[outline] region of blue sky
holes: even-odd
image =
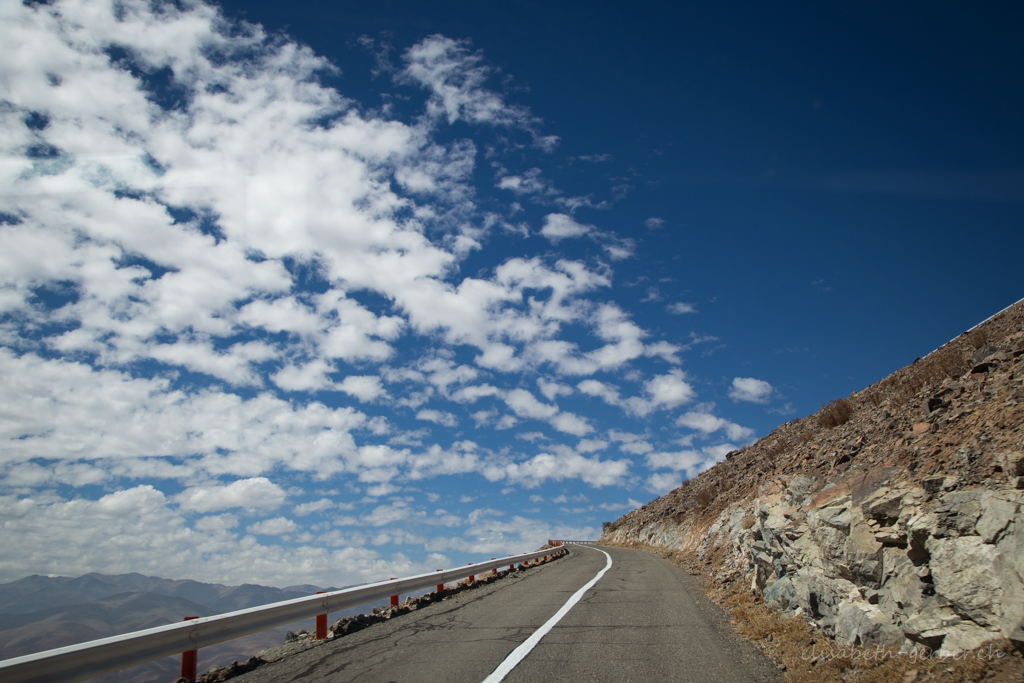
[[[1,517],[0,581],[35,573],[128,572],[223,582],[351,584],[535,548],[548,537],[595,537],[601,524],[668,490],[782,423],[869,384],[1020,298],[1024,186],[1019,9],[993,5],[816,6],[558,4],[491,7],[477,3],[177,3],[1,3],[0,330]]]

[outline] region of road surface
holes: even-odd
[[[444,683],[482,683],[515,650],[557,613],[568,600],[612,561],[609,569],[520,661],[503,679],[508,683],[547,681],[584,682],[674,681],[698,683],[772,682],[781,680],[781,674],[754,646],[736,637],[721,611],[701,594],[695,578],[655,555],[636,550],[573,546],[569,556],[369,628],[262,667],[236,679],[236,683],[343,683],[347,682]]]

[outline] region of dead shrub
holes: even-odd
[[[708,507],[714,499],[717,492],[712,490],[705,489],[698,494],[695,505],[695,511],[701,511]]]
[[[820,426],[830,429],[844,424],[849,420],[853,413],[853,408],[850,402],[842,398],[838,398],[826,404],[824,402],[818,416],[818,422]]]
[[[766,455],[768,458],[775,459],[784,454],[789,449],[789,443],[781,439],[777,439],[766,451]]]
[[[883,396],[881,390],[873,389],[865,392],[865,397],[866,401],[876,408],[880,407],[883,402]]]
[[[798,442],[805,443],[809,442],[813,440],[814,436],[813,432],[809,431],[803,431],[797,436]]]
[[[905,402],[911,399],[926,385],[937,385],[946,379],[960,377],[970,368],[970,363],[959,349],[947,347],[938,350],[916,363],[906,368],[906,372],[896,388],[896,397],[898,401]]]

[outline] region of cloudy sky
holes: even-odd
[[[757,4],[626,6],[395,2],[3,2],[0,6],[0,528],[0,582],[36,573],[128,572],[229,583],[345,585],[532,549],[551,537],[595,537],[602,523],[678,485],[771,429],[886,375],[1024,295],[1024,140],[1020,133],[1022,51],[1019,8],[912,4],[823,11],[814,3],[770,9]]]

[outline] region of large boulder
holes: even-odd
[[[965,622],[949,628],[947,633],[938,652],[939,656],[945,657],[950,656],[955,657],[1002,638],[1002,634],[997,631],[987,630],[969,622]]]
[[[852,601],[840,605],[835,624],[835,637],[838,644],[851,646],[880,647],[897,649],[902,646],[905,638],[902,630],[892,624],[888,618],[875,606],[863,601]]]
[[[932,592],[930,585],[918,575],[923,572],[913,564],[903,550],[896,548],[884,548],[883,559],[884,570],[879,602],[879,608],[895,623],[901,623],[910,617],[920,613],[935,602],[935,598],[928,595]]]
[[[876,588],[880,585],[883,565],[882,559],[883,544],[876,540],[874,530],[861,520],[852,525],[850,536],[845,541],[843,556],[844,564],[849,572],[848,578],[859,584],[867,585]]]
[[[927,543],[927,549],[930,554],[929,564],[936,593],[945,598],[959,613],[984,626],[995,626],[1001,622],[1003,594],[1000,578],[1003,567],[1000,551],[977,536],[951,538],[932,538]]]
[[[1007,529],[1013,522],[1020,504],[1016,491],[987,491],[982,494],[980,501],[980,514],[976,524],[976,530],[985,543],[997,543]]]
[[[908,639],[921,644],[933,650],[940,648],[947,634],[955,627],[962,623],[962,619],[949,607],[935,607],[910,618],[903,624],[903,632]]]
[[[945,494],[935,506],[934,511],[939,520],[933,535],[937,537],[953,537],[971,535],[975,534],[975,525],[981,513],[981,499],[984,491],[978,489],[963,491],[956,491]]]

